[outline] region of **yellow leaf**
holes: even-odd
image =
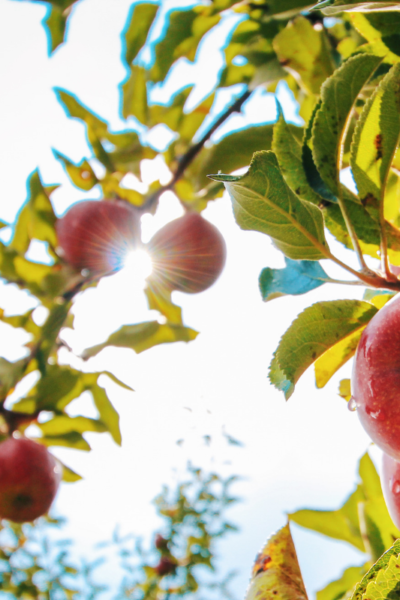
[[[306,600],[307,596],[300,570],[294,545],[288,523],[269,539],[262,551],[258,555],[254,565],[249,588],[246,596],[246,600],[286,600]]]

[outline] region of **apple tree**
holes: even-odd
[[[88,360],[110,345],[142,353],[157,345],[182,341],[195,343],[197,332],[185,323],[182,312],[170,295],[175,289],[195,294],[214,282],[224,265],[223,239],[211,253],[212,242],[196,243],[202,209],[228,192],[238,227],[267,234],[286,259],[285,269],[264,268],[259,277],[260,301],[308,293],[320,286],[335,283],[366,287],[363,300],[339,300],[314,303],[299,315],[283,334],[269,368],[269,380],[289,401],[302,374],[313,364],[317,388],[321,388],[357,353],[353,387],[348,379],[340,381],[340,395],[357,411],[374,441],[393,457],[386,459],[383,481],[390,517],[377,472],[368,454],[360,460],[358,488],[337,511],[300,510],[288,516],[293,522],[353,545],[369,555],[365,565],[347,569],[341,578],[319,592],[319,600],[389,598],[398,595],[400,555],[400,469],[395,459],[400,413],[397,408],[398,300],[388,303],[400,289],[400,4],[393,1],[324,0],[313,6],[308,0],[214,0],[173,7],[167,11],[156,1],[133,3],[124,31],[124,59],[129,74],[120,87],[122,117],[138,125],[117,132],[74,95],[74,90],[57,89],[57,97],[67,116],[84,124],[92,155],[75,164],[59,147],[54,151],[75,186],[84,191],[101,189],[102,198],[85,218],[70,216],[85,209],[78,204],[62,217],[56,215],[50,198],[55,188],[46,184],[37,170],[29,178],[29,195],[13,227],[11,241],[0,245],[0,272],[3,279],[32,294],[49,315],[40,327],[29,312],[19,315],[0,314],[2,321],[31,335],[26,358],[13,362],[1,359],[1,435],[18,437],[34,422],[41,433],[35,441],[48,447],[62,445],[85,451],[90,449],[84,432],[109,432],[117,444],[121,443],[118,413],[98,381],[100,373],[87,373],[58,362],[63,330],[74,326],[70,311],[76,295],[121,265],[107,262],[117,246],[120,261],[127,248],[140,246],[139,216],[156,211],[161,194],[172,190],[185,208],[184,225],[160,232],[148,246],[156,267],[145,291],[150,308],[159,312],[160,319],[124,326],[82,355]],[[177,90],[167,105],[153,99],[154,85],[165,80],[182,57],[194,62],[199,45],[228,13],[240,17],[224,48],[225,62],[213,89],[193,110],[186,109],[191,87]],[[307,598],[288,525],[274,536],[256,559],[248,596]],[[273,93],[283,81],[297,103],[303,126],[287,123],[278,101],[276,121],[230,132],[217,142],[214,133],[260,89]],[[50,7],[45,23],[51,52],[64,42],[67,20],[73,18],[73,0],[45,0]],[[146,194],[121,185],[128,173],[140,179],[142,160],[161,157],[172,174],[168,183],[154,182]],[[68,404],[85,391],[90,392],[99,417],[68,416]],[[40,379],[26,397],[10,406],[7,399],[19,381],[35,370]],[[173,135],[165,151],[156,150],[145,135],[162,123]],[[52,258],[52,265],[36,263],[26,256],[32,240],[44,241]],[[126,232],[127,218],[110,227],[111,217],[98,221],[99,212],[112,210],[115,219],[121,206],[133,217],[130,232]],[[209,119],[217,93],[229,90],[232,99],[216,119]],[[383,365],[390,371],[395,392],[387,401],[385,386],[377,380]],[[327,241],[327,233],[354,255],[355,261],[345,262]],[[332,279],[325,270],[330,262],[343,270],[343,280]],[[74,482],[80,476],[64,465],[64,480]],[[354,185],[345,185],[342,171],[350,167]],[[173,558],[164,555],[165,569],[173,569]],[[150,47],[154,55],[151,64],[142,57]],[[162,19],[164,27],[161,37],[153,34]],[[105,373],[120,385],[126,385],[109,372]],[[370,351],[380,359],[371,364]]]

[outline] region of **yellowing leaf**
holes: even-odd
[[[355,353],[361,336],[365,326],[363,326],[333,346],[319,358],[314,363],[316,384],[318,388],[323,388],[331,378]]]
[[[254,564],[249,588],[246,595],[246,600],[274,600],[278,598],[281,600],[307,600],[307,596],[297,558],[296,552],[288,524],[270,538],[264,548],[258,555]]]

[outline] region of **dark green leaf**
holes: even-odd
[[[289,258],[316,260],[329,256],[330,252],[324,236],[324,232],[322,214],[319,209],[312,204],[299,199],[286,184],[281,174],[275,154],[270,152],[258,152],[254,155],[248,172],[242,176],[216,175],[209,176],[214,180],[223,181],[231,197],[236,220],[242,229],[259,231],[270,236],[277,247]]]
[[[318,262],[312,261],[295,261],[285,258],[286,266],[284,269],[278,269],[266,268],[262,270],[259,280],[260,291],[264,301],[268,301],[283,295],[297,295],[306,293],[330,281],[329,277],[322,268]]]
[[[373,209],[382,208],[388,175],[400,138],[400,64],[394,66],[381,82],[365,106],[360,118],[357,123],[351,149],[351,167],[361,200],[364,205]]]
[[[276,153],[281,171],[288,185],[302,200],[306,200],[315,204],[320,204],[323,198],[313,189],[309,183],[304,169],[302,155],[302,142],[300,138],[294,134],[293,126],[291,126],[285,122],[280,105],[278,103],[278,119],[273,128],[273,133],[272,150]]]
[[[312,132],[313,157],[317,168],[323,180],[337,197],[341,194],[341,186],[339,178],[344,140],[349,119],[354,105],[361,90],[381,62],[381,58],[367,54],[361,54],[350,58],[323,83],[321,90],[321,96],[322,102],[315,116]]]
[[[295,384],[307,368],[320,356],[341,340],[367,324],[376,313],[377,309],[369,303],[355,300],[339,300],[317,303],[303,311],[292,324],[283,336],[275,353],[270,372],[270,381],[280,389],[281,383],[281,377],[276,377],[276,369],[280,370],[293,387],[284,394],[287,400],[292,393]]]

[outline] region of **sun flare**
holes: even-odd
[[[146,251],[142,250],[133,250],[128,252],[125,258],[123,267],[124,271],[129,272],[129,274],[137,280],[143,281],[152,274],[152,262],[150,256]]]

